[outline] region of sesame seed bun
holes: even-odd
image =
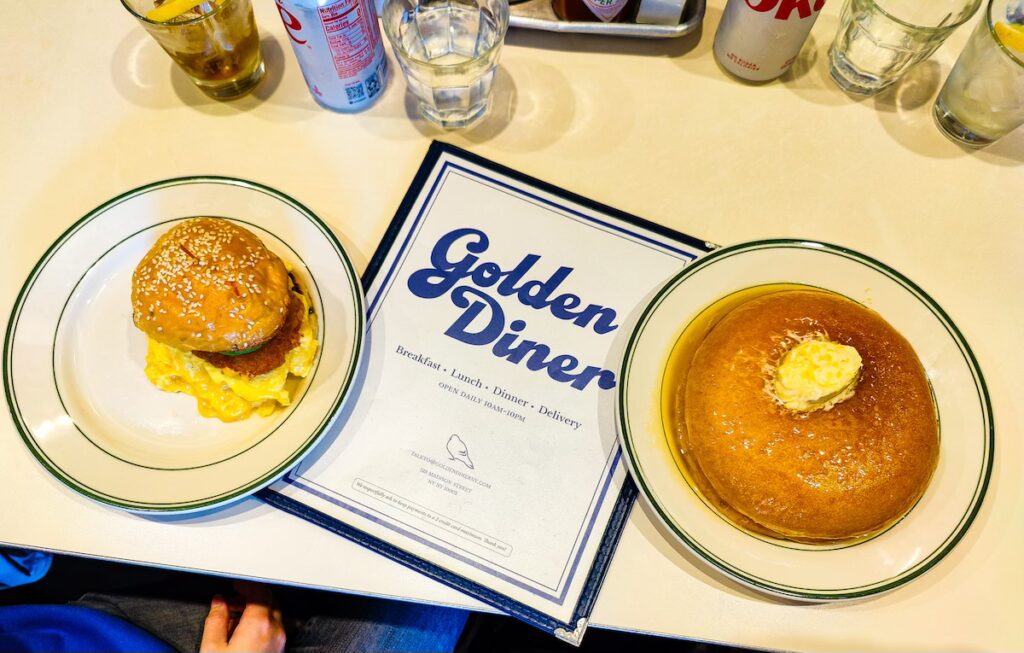
[[[290,302],[290,281],[285,264],[250,231],[224,219],[212,218],[197,218],[184,221],[160,237],[136,268],[132,281],[132,302],[134,324],[152,338],[165,344],[187,351],[227,352],[240,351],[259,346],[274,336],[285,320]]]

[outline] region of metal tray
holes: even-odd
[[[551,0],[526,0],[528,1],[510,5],[510,26],[538,30],[567,33],[599,34],[643,38],[674,38],[683,36],[692,32],[700,27],[706,10],[706,0],[687,0],[683,8],[681,22],[677,25],[662,25],[627,23],[579,22],[562,21],[555,15],[551,5]]]

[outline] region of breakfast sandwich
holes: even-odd
[[[254,413],[268,417],[278,406],[290,405],[289,377],[305,377],[311,370],[317,348],[315,317],[309,300],[282,260],[267,248],[254,233],[225,219],[199,218],[183,221],[159,238],[134,271],[131,296],[134,324],[148,336],[146,375],[160,389],[171,392],[184,392],[196,398],[200,414],[230,422],[243,419]]]

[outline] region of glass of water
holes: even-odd
[[[508,0],[385,0],[382,15],[384,30],[398,59],[410,91],[418,101],[420,111],[425,118],[446,129],[455,129],[468,126],[483,116],[487,111],[500,50],[508,27],[509,13]]]
[[[933,107],[933,114],[942,132],[956,141],[972,147],[983,147],[992,143],[1024,123],[1024,0],[990,0],[984,18],[979,23],[951,72]]]
[[[929,57],[954,30],[970,18],[980,6],[981,0],[847,0],[841,14],[839,30],[829,52],[831,77],[840,88],[849,93],[872,96],[890,86],[911,68]]]

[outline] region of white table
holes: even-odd
[[[207,172],[248,178],[280,188],[320,213],[342,237],[359,265],[366,264],[432,138],[439,138],[613,206],[722,244],[765,237],[800,236],[841,243],[886,261],[925,287],[956,320],[978,356],[992,393],[998,442],[993,482],[981,514],[959,547],[931,573],[892,594],[852,604],[804,606],[766,599],[727,581],[669,543],[642,507],[636,506],[592,618],[596,625],[753,646],[802,650],[1016,650],[1024,648],[1024,476],[1012,470],[1024,457],[1024,405],[1021,394],[1024,257],[1024,129],[983,152],[969,153],[946,141],[931,123],[930,104],[968,34],[964,27],[930,60],[884,98],[855,101],[828,81],[826,51],[837,25],[838,0],[829,3],[793,76],[765,86],[747,86],[728,78],[716,65],[710,48],[725,0],[711,0],[702,36],[656,43],[513,31],[501,58],[493,114],[472,132],[444,134],[415,119],[399,78],[378,105],[359,115],[337,115],[320,110],[309,97],[272,2],[255,3],[270,75],[253,98],[221,105],[200,95],[115,0],[100,2],[7,3],[0,33],[0,118],[3,267],[0,310],[8,310],[25,276],[48,245],[71,223],[99,203],[127,189],[161,178]],[[250,500],[206,518],[150,518],[124,514],[77,497],[42,471],[6,419],[0,422],[0,542],[94,556],[479,609],[474,601],[313,526]]]

